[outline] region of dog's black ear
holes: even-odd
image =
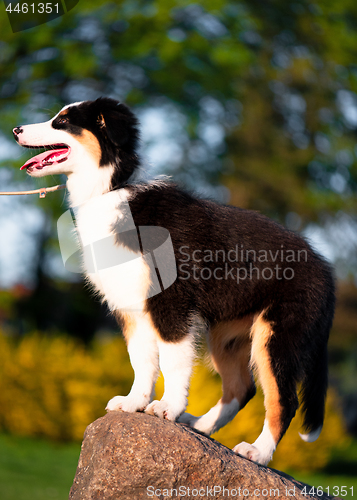
[[[130,129],[130,123],[127,123],[126,117],[116,110],[106,110],[100,114],[101,120],[101,127],[107,136],[110,141],[116,146],[120,147],[124,146],[128,142],[129,134],[128,125]]]
[[[136,147],[138,136],[138,122],[134,114],[129,109],[127,106],[112,99],[106,98],[101,98],[96,101],[100,104],[99,108],[100,112],[98,113],[97,122],[105,135],[116,146],[125,149],[132,149]]]

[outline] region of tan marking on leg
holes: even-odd
[[[124,337],[126,341],[127,344],[133,335],[135,331],[137,324],[136,320],[134,316],[135,315],[131,315],[128,313],[122,313],[120,314],[121,318],[121,324]]]
[[[229,357],[222,358],[222,363],[220,368],[222,380],[222,390],[223,388],[222,403],[228,403],[235,397],[240,404],[241,409],[246,401],[247,393],[254,386],[254,382],[251,369],[249,367],[249,363],[251,351],[251,346],[248,342],[243,347],[242,345],[238,352]]]
[[[248,316],[239,320],[221,323],[212,328],[209,337],[209,343],[213,365],[216,370],[220,375],[222,379],[223,396],[221,402],[226,403],[232,402],[233,397],[237,399],[240,405],[243,405],[248,392],[254,383],[251,370],[249,365],[251,348],[251,343],[249,334],[253,320],[253,316]]]
[[[244,337],[249,336],[250,330],[253,323],[254,317],[253,315],[249,315],[237,320],[221,322],[214,326],[211,330],[211,338],[210,340],[218,342],[219,341],[222,343],[227,342],[234,338],[240,337]]]
[[[269,340],[273,334],[273,327],[263,318],[264,310],[254,321],[251,332],[252,340],[252,351],[251,362],[253,366],[257,371],[259,380],[264,393],[264,403],[266,411],[266,419],[268,423],[270,431],[277,444],[280,439],[282,428],[281,418],[282,414],[282,410],[277,382],[272,370],[271,365],[270,357],[266,347]]]
[[[161,339],[159,332],[153,323],[151,315],[147,312],[143,313],[143,312],[136,313],[134,309],[133,313],[129,310],[125,311],[114,311],[114,315],[122,331],[127,344],[135,332],[135,331],[138,326],[138,320],[140,320],[140,316],[144,314],[147,321],[159,340]],[[141,281],[140,286],[144,290],[146,295],[149,290],[151,285],[150,272],[151,272],[150,267],[146,264],[141,275]]]
[[[217,431],[234,418],[237,413],[246,403],[252,395],[252,391],[255,387],[250,365],[250,361],[251,343],[249,334],[253,319],[253,315],[242,319],[228,322],[223,322],[213,327],[209,333],[209,344],[213,365],[222,378],[223,393],[222,397],[215,406],[204,415],[196,417],[187,413],[182,416],[180,421],[187,423],[194,428],[209,435]]]
[[[138,327],[138,323],[140,323],[145,316],[145,321],[150,327],[156,336],[157,340],[162,340],[159,332],[156,328],[149,313],[144,313],[143,317],[141,312],[138,317],[135,313],[125,312],[116,312],[114,314],[122,330],[126,343],[130,342],[129,341],[135,333],[135,332]]]

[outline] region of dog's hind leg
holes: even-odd
[[[264,427],[259,437],[253,444],[241,443],[236,446],[233,451],[253,461],[265,465],[270,461],[278,443],[284,434],[295,414],[298,404],[296,389],[296,384],[299,378],[299,360],[293,346],[289,341],[289,337],[284,339],[281,335],[282,331],[277,330],[277,322],[270,322],[263,313],[258,316],[252,327],[252,363],[257,368],[258,377],[264,393],[264,401],[266,412]],[[296,334],[295,343],[299,332],[289,331]]]
[[[222,323],[211,329],[209,336],[209,344],[213,365],[222,378],[222,397],[215,406],[202,416],[198,417],[186,413],[181,416],[179,421],[209,435],[217,431],[234,418],[237,413],[255,395],[255,385],[249,365],[251,348],[249,334],[252,318],[240,320]]]

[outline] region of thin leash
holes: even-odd
[[[35,194],[39,194],[40,199],[41,198],[45,198],[47,194],[48,193],[56,191],[63,189],[66,189],[66,184],[61,184],[63,185],[58,185],[51,187],[47,187],[34,190],[24,191],[18,191],[0,192],[0,195],[22,195]]]

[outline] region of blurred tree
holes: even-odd
[[[184,145],[178,170],[195,178],[197,170],[211,183],[226,182],[233,193],[233,199],[244,205],[266,210],[283,219],[288,211],[297,211],[301,216],[314,217],[322,210],[355,209],[356,165],[354,138],[357,122],[356,68],[357,36],[357,6],[352,0],[342,0],[338,6],[321,1],[282,2],[209,0],[194,4],[187,1],[136,1],[101,4],[89,1],[62,17],[32,30],[12,34],[7,18],[2,19],[2,70],[0,80],[3,119],[1,129],[8,135],[12,126],[24,120],[32,121],[47,108],[55,109],[70,101],[108,94],[128,102],[135,107],[161,106],[170,99],[187,118],[186,131],[189,139]]]

